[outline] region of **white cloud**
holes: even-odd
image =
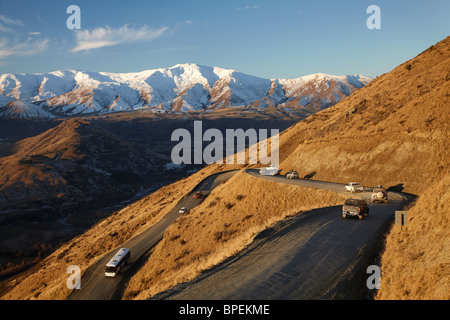
[[[15,28],[20,27],[24,27],[24,23],[20,20],[10,18],[4,15],[0,15],[0,33],[7,33],[8,35],[0,38],[0,61],[11,56],[30,56],[44,51],[48,49],[49,40],[46,38],[36,37],[42,34],[39,32],[29,32],[26,40],[21,37],[19,32],[16,32]],[[0,62],[4,65],[5,62],[1,61]]]
[[[15,33],[15,31],[9,26],[24,26],[23,22],[20,20],[18,20],[12,19],[4,15],[0,15],[0,32],[7,33]]]
[[[158,29],[152,29],[145,25],[140,28],[134,28],[127,25],[125,25],[117,29],[110,28],[109,26],[97,28],[91,31],[89,30],[84,30],[76,31],[76,39],[77,43],[76,47],[72,49],[72,52],[76,52],[89,50],[108,46],[112,46],[124,43],[128,43],[140,41],[151,41],[163,35],[169,28],[164,26]]]
[[[0,59],[3,59],[13,55],[18,56],[25,56],[34,55],[38,53],[42,52],[48,49],[48,45],[49,41],[47,38],[34,40],[30,39],[24,42],[13,42],[9,39],[4,37],[0,39]]]
[[[3,23],[8,24],[10,24],[18,26],[24,26],[23,22],[21,20],[17,20],[9,18],[3,15],[0,15],[0,19]]]
[[[41,23],[45,23],[45,20],[38,14],[37,13],[36,17]]]
[[[240,11],[245,10],[259,9],[261,7],[258,5],[247,5],[243,7],[238,7],[236,10]]]

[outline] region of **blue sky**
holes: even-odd
[[[289,0],[205,0],[89,1],[46,1],[0,0],[0,73],[40,73],[63,69],[75,69],[89,71],[124,72],[136,72],[190,62],[208,66],[219,66],[266,78],[293,78],[319,72],[337,75],[352,74],[362,74],[375,77],[391,70],[399,64],[413,57],[450,34],[450,0],[431,0],[427,1],[405,0],[388,1],[374,0],[311,1]],[[381,8],[381,30],[369,30],[365,24],[370,15],[365,12],[372,3]],[[68,5],[78,5],[81,10],[81,30],[68,30],[66,22],[71,15],[66,12]]]

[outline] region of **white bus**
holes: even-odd
[[[106,265],[105,272],[105,276],[108,277],[115,277],[121,268],[127,261],[130,257],[131,254],[129,249],[127,248],[121,248],[111,259]]]

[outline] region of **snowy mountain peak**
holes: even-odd
[[[129,111],[141,109],[168,112],[187,112],[195,110],[207,110],[243,106],[253,106],[264,108],[271,105],[291,108],[310,106],[322,108],[331,105],[368,83],[371,79],[362,75],[344,76],[334,76],[321,73],[305,76],[294,79],[266,79],[245,74],[235,70],[218,67],[209,67],[187,62],[167,68],[154,69],[130,73],[90,72],[69,69],[37,74],[4,74],[0,76],[0,117],[43,117],[66,116],[88,114],[102,114],[120,111]]]

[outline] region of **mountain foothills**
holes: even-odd
[[[313,179],[345,183],[358,181],[367,186],[383,185],[387,188],[418,195],[417,201],[409,206],[409,225],[401,231],[393,224],[386,238],[386,246],[381,258],[381,288],[378,292],[376,299],[449,299],[450,270],[449,266],[450,248],[449,220],[450,142],[450,36],[415,57],[376,79],[330,108],[320,111],[283,131],[279,138],[281,174],[294,170]],[[126,286],[123,297],[129,299],[146,299],[177,284],[194,278],[203,271],[233,255],[246,246],[259,232],[290,215],[318,207],[337,205],[343,201],[335,193],[266,181],[241,172],[215,189],[195,208],[175,221],[166,231],[164,236]],[[83,234],[64,244],[29,270],[3,283],[2,299],[65,299],[70,293],[66,286],[68,265],[80,265],[84,272],[106,253],[112,250],[159,221],[204,177],[212,173],[247,166],[215,164],[206,167],[192,175],[160,189],[97,223]],[[98,82],[90,88],[84,88],[87,97],[81,110],[78,95],[68,97],[64,105],[81,111],[93,103]],[[17,91],[10,96],[17,84],[11,80],[8,93],[10,99],[30,99],[39,95],[46,86],[39,87],[26,98]],[[76,87],[73,82],[68,88],[61,85],[55,99],[60,99],[64,92]],[[41,107],[52,113],[50,101],[52,97],[48,96]],[[231,73],[230,86],[238,83],[236,74]],[[212,89],[218,85],[217,81],[202,84]],[[283,82],[266,82],[266,89],[273,85]],[[233,102],[232,94],[222,101]],[[72,109],[58,106],[60,112]],[[48,157],[59,158],[53,151]],[[163,71],[159,71],[156,76],[163,78]],[[121,236],[110,237],[112,231]],[[167,86],[173,88],[171,79]]]
[[[16,142],[10,149],[8,155],[0,158],[0,222],[5,223],[11,219],[25,218],[35,212],[34,218],[42,218],[50,213],[67,211],[73,208],[87,208],[125,198],[138,190],[132,184],[145,178],[153,181],[157,174],[169,160],[162,156],[117,136],[106,130],[83,120],[69,119],[39,135]]]
[[[192,64],[180,64],[172,67],[129,73],[86,72],[73,70],[64,70],[41,74],[4,74],[0,76],[0,117],[17,118],[49,118],[93,114],[108,114],[120,111],[141,110],[155,112],[198,112],[243,106],[262,110],[268,107],[277,107],[295,114],[308,115],[334,104],[369,83],[372,79],[363,75],[341,76],[334,76],[323,74],[315,74],[294,79],[264,79],[242,73],[234,70],[217,67],[209,67]]]

